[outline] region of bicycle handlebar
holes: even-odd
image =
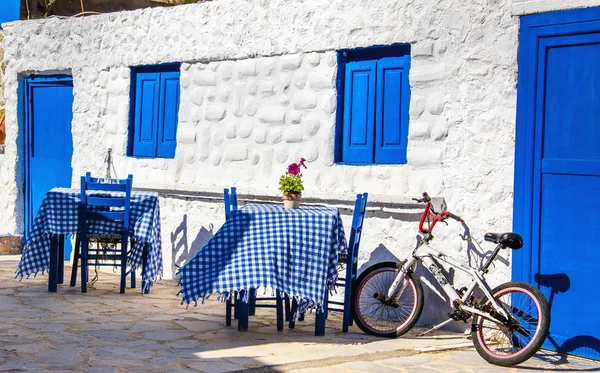
[[[438,221],[443,221],[448,218],[451,218],[459,222],[463,222],[463,219],[459,216],[447,211],[443,211],[438,214],[434,210],[431,202],[431,198],[426,191],[422,195],[423,198],[419,199],[414,198],[412,199],[420,203],[426,203],[424,211],[419,224],[419,231],[423,233],[430,233]],[[428,216],[433,217],[433,222],[428,222],[428,227],[426,230],[423,226]]]

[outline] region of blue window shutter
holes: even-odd
[[[161,73],[160,90],[161,101],[158,124],[158,138],[157,157],[168,158],[174,158],[175,154],[179,104],[179,95],[180,89],[179,80],[180,72],[165,72]]]
[[[410,90],[408,77],[410,62],[410,55],[396,58],[384,58],[378,61],[377,70],[376,128],[375,162],[387,164],[403,164],[407,162],[406,156],[408,133]]]
[[[137,73],[136,77],[135,98],[134,136],[133,145],[133,156],[142,156],[153,157],[156,155],[157,137],[157,125],[159,102],[159,95],[160,73],[145,73]]]
[[[343,142],[342,153],[343,161],[347,163],[372,163],[374,159],[374,143],[375,121],[374,108],[375,104],[376,72],[376,61],[361,61],[359,62],[350,62],[346,64],[345,88],[344,97],[344,109]]]

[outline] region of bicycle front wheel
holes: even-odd
[[[383,337],[394,338],[403,334],[412,328],[419,318],[423,308],[423,289],[418,277],[412,272],[406,273],[399,289],[403,289],[397,304],[387,305],[376,298],[375,294],[387,294],[398,270],[395,262],[383,262],[370,267],[361,274],[357,280],[356,291],[353,292],[353,315],[357,325],[365,333]]]
[[[474,316],[472,337],[475,348],[482,357],[490,363],[502,366],[512,366],[525,361],[535,354],[542,345],[548,335],[550,322],[550,313],[548,304],[543,294],[531,284],[522,282],[508,282],[495,288],[491,293],[496,302],[510,315],[508,320],[496,311],[489,300],[485,301],[483,310],[496,318],[501,324],[481,316]]]

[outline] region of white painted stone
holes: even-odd
[[[253,129],[253,140],[258,144],[264,144],[266,141],[267,132],[266,128],[261,126],[258,126]]]
[[[258,101],[253,99],[249,99],[246,103],[246,109],[245,113],[249,116],[251,117],[255,115],[257,113],[258,107]]]
[[[311,53],[307,54],[305,58],[308,63],[313,66],[318,66],[320,62],[320,54],[315,52],[313,53]]]
[[[443,112],[445,104],[443,97],[439,95],[432,95],[432,96],[428,98],[427,107],[428,111],[433,115],[439,115]]]
[[[220,98],[221,102],[226,103],[228,102],[231,94],[231,92],[229,89],[225,88],[224,88],[220,90]]]
[[[267,133],[267,137],[270,144],[277,144],[282,141],[283,137],[283,131],[279,128],[270,128]]]
[[[196,130],[192,128],[183,128],[179,127],[177,133],[177,142],[183,144],[191,144],[195,143],[196,139]]]
[[[236,65],[238,70],[238,78],[242,78],[253,77],[257,76],[258,72],[257,66],[257,62],[256,61],[252,59],[253,60],[245,60],[240,62]]]
[[[286,55],[281,57],[281,70],[284,71],[293,71],[297,70],[300,66],[301,65],[303,56],[301,54],[297,54],[295,55]]]
[[[309,86],[314,90],[319,90],[330,89],[335,88],[335,84],[334,71],[331,70],[324,73],[320,72],[311,74],[309,78]]]
[[[247,86],[247,91],[249,95],[253,96],[257,94],[258,90],[258,84],[255,82],[250,82]]]
[[[215,101],[217,96],[216,91],[215,89],[211,87],[206,90],[206,97],[209,102],[213,102]]]
[[[300,124],[302,119],[303,111],[297,110],[295,110],[290,112],[288,118],[289,116],[290,123],[295,124]]]
[[[231,139],[236,137],[236,123],[237,122],[233,121],[228,123],[225,125],[225,134],[226,138]]]
[[[253,129],[253,123],[249,122],[243,122],[239,127],[238,134],[239,138],[244,139],[245,139],[251,136]]]
[[[414,56],[432,56],[433,54],[433,45],[434,45],[432,40],[423,40],[411,46],[411,55]]]
[[[295,87],[299,89],[303,89],[305,87],[308,77],[307,73],[306,73],[302,71],[298,71],[294,74],[293,79],[293,83]]]
[[[285,110],[275,107],[262,107],[258,109],[257,116],[260,122],[269,124],[274,125],[280,125],[284,124],[285,120]]]
[[[294,95],[293,101],[294,105],[294,109],[301,110],[314,109],[317,105],[317,97],[314,93],[307,91],[301,91]]]
[[[222,64],[219,70],[219,72],[220,76],[223,81],[228,81],[232,78],[233,74],[233,65],[228,63],[223,63],[225,64]]]
[[[192,90],[190,97],[191,95],[191,101],[194,105],[198,106],[202,105],[204,97],[204,93],[202,89],[198,87],[197,87]]]
[[[259,89],[263,98],[273,96],[275,93],[275,87],[274,82],[270,81],[261,81]]]
[[[430,126],[429,122],[423,121],[419,121],[415,120],[415,121],[410,123],[409,128],[409,141],[418,140],[422,140],[428,138],[431,134],[430,130]]]
[[[235,145],[228,145],[225,150],[224,155],[225,160],[230,162],[239,161],[243,161],[248,159],[248,144],[237,144]]]
[[[290,129],[287,129],[284,133],[284,138],[287,143],[298,143],[302,142],[303,138],[302,131],[298,128],[294,128]]]
[[[224,140],[225,136],[224,135],[224,131],[221,129],[216,129],[213,134],[212,137],[212,139],[213,145],[218,146],[222,144]]]
[[[205,117],[205,118],[210,121],[215,122],[221,121],[224,117],[225,119],[226,111],[225,107],[215,104],[209,104],[206,110]]]
[[[277,64],[275,60],[273,59],[269,59],[265,60],[261,60],[261,70],[263,75],[266,76],[272,76],[275,72],[275,71]]]
[[[214,72],[208,71],[204,70],[206,71],[201,71],[194,74],[193,79],[194,84],[197,86],[216,86],[217,84],[217,80],[216,75]]]

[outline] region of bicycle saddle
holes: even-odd
[[[514,249],[518,249],[522,248],[523,244],[523,240],[521,236],[516,233],[509,232],[507,233],[486,233],[484,237],[486,241],[494,242],[494,243],[502,245],[504,247],[508,247]]]

